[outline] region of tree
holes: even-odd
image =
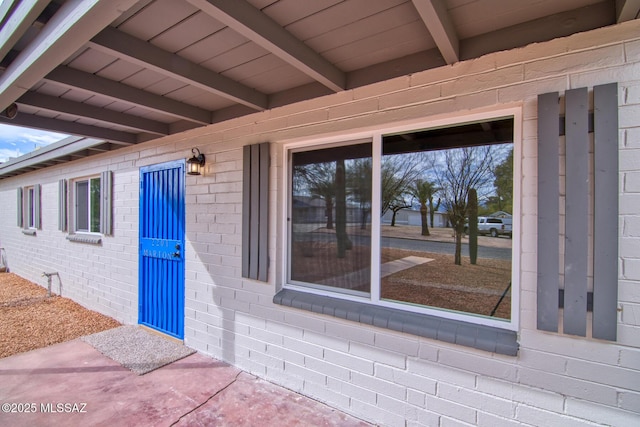
[[[477,261],[478,239],[478,210],[477,191],[473,188],[469,190],[468,211],[469,209],[469,246],[470,264],[475,265]]]
[[[441,199],[439,198],[434,208],[434,202],[433,204],[435,194],[440,190],[439,188],[435,188],[430,196],[428,200],[429,204],[429,208],[430,224],[431,228],[434,228],[434,219],[435,213],[439,208],[441,203]]]
[[[381,167],[381,184],[382,198],[381,215],[383,215],[389,210],[393,210],[392,207],[398,211],[404,207],[410,207],[410,202],[407,202],[405,198],[408,193],[409,188],[421,174],[423,169],[423,157],[422,153],[409,153],[411,154],[393,155],[383,155]]]
[[[412,196],[417,199],[420,205],[421,225],[421,235],[426,236],[430,236],[427,219],[427,215],[428,211],[427,204],[429,200],[433,201],[433,196],[437,189],[434,184],[426,180],[418,179],[415,182],[413,187],[409,189]]]
[[[512,147],[505,159],[493,169],[494,179],[493,183],[496,191],[497,210],[513,213],[513,149]]]
[[[461,258],[462,238],[464,231],[464,226],[467,214],[469,190],[474,188],[478,191],[484,191],[488,193],[491,189],[493,174],[491,168],[493,164],[493,153],[496,146],[477,146],[449,149],[436,153],[431,157],[433,170],[442,195],[446,202],[447,212],[455,234],[455,252],[454,261],[456,265],[461,265]]]
[[[399,197],[398,199],[390,203],[388,210],[392,210],[391,226],[395,226],[397,213],[401,210],[411,208],[412,204],[406,201],[404,197]]]
[[[335,192],[336,192],[335,183],[335,168],[333,163],[319,163],[312,165],[312,171],[306,176],[308,180],[309,191],[312,197],[317,199],[324,200],[325,204],[326,228],[329,229],[333,229],[333,215]]]
[[[367,218],[371,210],[372,176],[372,162],[370,158],[352,159],[352,163],[347,172],[347,178],[348,194],[352,201],[359,203],[360,213],[360,219],[361,229],[366,229],[367,223]]]
[[[342,159],[335,161],[335,173],[336,195],[336,227],[337,249],[337,258],[344,258],[346,255],[346,250],[350,248],[350,244],[346,229],[346,184],[345,161]]]

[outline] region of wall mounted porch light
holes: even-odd
[[[203,166],[204,168],[205,162],[205,158],[204,154],[200,153],[199,148],[192,148],[193,157],[192,157],[186,161],[187,169],[187,175],[201,175],[201,170]]]

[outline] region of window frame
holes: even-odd
[[[282,205],[284,210],[281,215],[281,257],[279,281],[281,290],[299,292],[339,301],[352,302],[356,305],[379,307],[385,310],[397,311],[398,315],[414,315],[446,319],[464,324],[468,323],[512,331],[518,331],[520,322],[520,258],[522,254],[521,239],[522,169],[522,106],[516,106],[474,113],[450,115],[431,120],[414,120],[383,126],[372,127],[363,131],[348,132],[321,137],[286,141],[282,143]],[[512,281],[511,296],[511,316],[509,320],[500,319],[432,307],[418,306],[380,299],[380,239],[381,219],[379,215],[371,215],[371,292],[368,298],[291,283],[289,279],[291,258],[291,250],[290,243],[291,227],[292,159],[293,153],[320,149],[335,146],[348,145],[371,141],[372,147],[372,212],[380,212],[382,141],[385,135],[445,127],[454,127],[474,122],[504,119],[510,117],[513,121],[513,147],[514,153],[513,176],[513,228],[517,231],[512,235],[511,277]]]
[[[101,175],[92,175],[88,176],[75,178],[71,181],[71,203],[72,209],[70,209],[71,221],[69,220],[70,234],[102,235],[101,229],[102,213],[103,208],[102,199],[102,179]],[[86,230],[78,228],[78,184],[82,183],[87,182],[87,199],[88,229]],[[98,179],[98,187],[99,191],[98,198],[98,204],[99,208],[98,217],[98,231],[91,231],[91,180]]]

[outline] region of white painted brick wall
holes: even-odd
[[[380,425],[411,426],[640,425],[640,114],[640,22],[632,22],[506,52],[491,53],[480,58],[250,115],[83,160],[0,181],[0,244],[7,248],[11,270],[44,286],[41,271],[60,271],[65,295],[126,323],[137,323],[137,296],[138,184],[140,167],[190,156],[190,148],[196,146],[208,157],[205,175],[187,178],[185,341],[188,346]],[[283,249],[278,238],[283,203],[281,141],[349,133],[410,120],[448,117],[473,109],[486,111],[520,104],[523,112],[521,254],[519,356],[506,357],[272,304],[271,300],[281,282]],[[536,331],[537,94],[606,83],[618,80],[620,99],[620,223],[619,339],[617,344]],[[269,283],[261,283],[241,278],[242,148],[245,144],[272,141]],[[114,170],[114,237],[105,237],[100,247],[71,242],[57,228],[57,180],[93,174],[106,169]],[[43,228],[36,237],[24,236],[16,225],[15,187],[41,183],[43,187]]]

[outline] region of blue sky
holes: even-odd
[[[66,135],[9,125],[0,124],[0,163],[4,162],[12,158],[18,157],[24,154],[34,151],[34,150],[58,141],[68,136]]]

